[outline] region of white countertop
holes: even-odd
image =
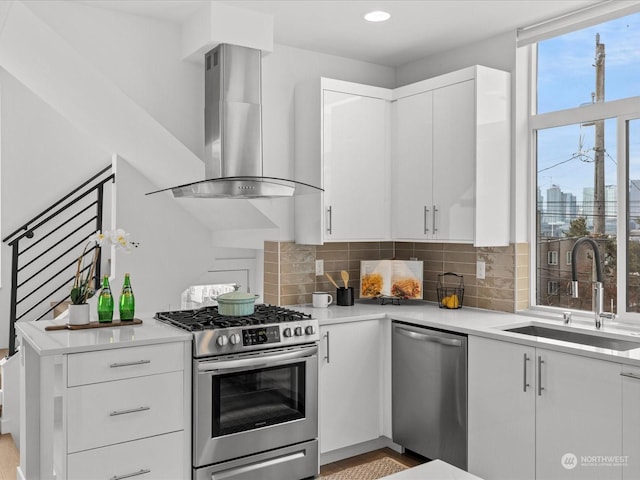
[[[434,460],[429,462],[403,471],[392,475],[383,477],[381,480],[482,480],[476,476],[440,460]]]
[[[380,305],[376,300],[362,300],[349,307],[333,305],[327,308],[315,308],[310,305],[299,305],[290,307],[309,314],[320,321],[320,325],[377,319],[399,320],[423,326],[441,329],[575,354],[631,365],[640,366],[640,329],[616,322],[606,321],[602,329],[596,330],[590,317],[575,318],[569,327],[563,326],[560,318],[506,313],[466,307],[451,310],[438,307],[436,303],[417,301],[404,301],[399,305]],[[50,355],[179,341],[190,341],[193,336],[189,333],[155,320],[152,314],[146,314],[141,325],[75,330],[44,331],[46,326],[63,324],[66,319],[44,320],[36,322],[17,322],[16,331],[41,355]],[[525,325],[533,321],[556,328],[566,328],[583,333],[614,337],[638,342],[639,348],[627,351],[620,351],[507,332],[503,328]]]
[[[94,328],[77,330],[65,330],[45,331],[46,326],[65,324],[66,319],[56,320],[42,320],[35,322],[16,322],[16,332],[41,356],[74,353],[96,350],[103,350],[142,345],[192,340],[192,334],[158,321],[150,316],[141,319],[143,323],[139,325]]]
[[[592,317],[574,317],[571,326],[563,326],[560,317],[508,313],[465,307],[458,309],[439,308],[436,303],[417,301],[401,301],[400,305],[380,305],[376,300],[359,300],[352,306],[342,306],[332,305],[327,308],[315,308],[310,305],[298,305],[291,308],[310,314],[319,321],[320,325],[385,318],[403,321],[419,325],[484,337],[591,357],[626,364],[640,366],[640,329],[624,324],[605,320],[604,326],[596,331]],[[526,325],[532,322],[557,328],[568,329],[582,333],[605,336],[638,342],[639,348],[627,351],[620,351],[507,332],[501,329]]]

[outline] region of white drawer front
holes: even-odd
[[[184,432],[177,432],[72,454],[67,457],[68,480],[97,480],[122,479],[126,478],[132,480],[176,480],[185,479],[185,472],[189,459],[185,458],[185,443]]]
[[[67,384],[70,387],[74,386],[135,377],[181,370],[184,368],[184,342],[170,343],[96,351],[68,355]]]
[[[68,431],[68,452],[70,453],[184,429],[184,398],[183,371],[169,373],[76,387],[68,389],[67,427]]]

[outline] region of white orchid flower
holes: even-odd
[[[106,238],[106,235],[99,230],[97,232],[90,237],[89,238],[89,242],[95,242],[97,245],[102,246]]]

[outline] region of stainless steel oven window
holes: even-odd
[[[289,365],[263,368],[242,372],[233,372],[212,378],[212,438],[305,418],[305,361]]]

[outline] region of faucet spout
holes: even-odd
[[[594,306],[595,326],[598,330],[602,326],[604,295],[604,290],[602,268],[598,244],[592,238],[586,237],[582,237],[577,240],[572,249],[572,298],[578,298],[578,286],[576,266],[576,254],[582,244],[587,243],[591,246],[594,257],[594,262],[596,269],[596,280],[594,288]]]

